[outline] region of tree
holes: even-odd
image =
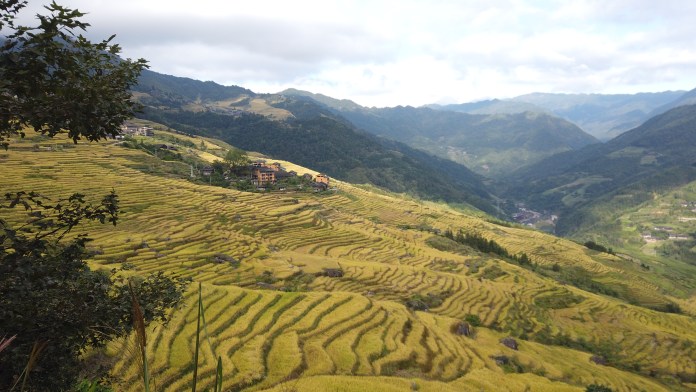
[[[65,131],[76,142],[83,137],[92,142],[117,133],[124,120],[131,118],[139,107],[131,98],[129,87],[136,83],[140,72],[147,66],[145,60],[123,60],[118,57],[120,46],[111,43],[114,36],[95,44],[76,32],[86,31],[89,25],[78,20],[84,13],[59,6],[54,2],[45,7],[51,14],[38,16],[39,25],[35,27],[16,26],[13,19],[26,4],[24,0],[0,0],[0,29],[6,29],[10,32],[0,46],[0,145],[8,148],[8,139],[14,136],[24,136],[24,129],[29,126],[38,132],[52,136]]]
[[[118,217],[118,197],[112,192],[95,205],[86,202],[83,195],[75,194],[54,204],[37,193],[5,194],[5,202],[0,205],[3,209],[23,206],[29,213],[28,222],[16,229],[6,220],[0,218],[0,328],[0,334],[17,337],[0,355],[0,390],[8,390],[21,379],[27,378],[30,389],[47,390],[65,390],[74,385],[80,369],[80,355],[88,346],[98,347],[115,338],[130,332],[132,324],[130,283],[135,286],[143,309],[145,321],[157,320],[167,322],[168,310],[181,299],[187,282],[181,279],[172,279],[161,273],[134,280],[127,281],[119,270],[105,271],[91,271],[84,260],[88,255],[85,246],[90,240],[82,234],[67,241],[59,241],[83,221],[96,221],[116,224]],[[27,363],[37,363],[33,370],[27,368]],[[35,347],[39,347],[38,355],[34,355]]]
[[[27,390],[66,390],[73,387],[79,369],[79,355],[88,347],[99,346],[130,331],[132,323],[132,297],[136,294],[143,310],[143,321],[159,320],[166,323],[169,309],[181,299],[187,281],[156,274],[127,281],[120,271],[92,271],[86,263],[88,238],[83,235],[72,236],[71,231],[84,220],[116,224],[118,217],[118,196],[113,192],[96,204],[88,203],[84,195],[76,194],[55,203],[37,193],[20,191],[6,194],[0,209],[22,207],[29,212],[26,222],[18,226],[0,217],[0,336],[12,338],[11,342],[4,341],[0,358],[0,390],[9,390],[21,379]],[[89,25],[78,20],[85,14],[53,3],[46,7],[50,15],[38,16],[39,25],[35,27],[16,26],[15,17],[27,3],[21,0],[0,0],[0,29],[9,33],[0,44],[0,145],[8,149],[10,137],[24,136],[23,130],[28,127],[51,137],[64,131],[76,142],[83,137],[92,142],[118,133],[120,125],[138,109],[128,90],[147,63],[143,60],[123,60],[118,57],[119,47],[110,43],[113,37],[95,44],[76,32],[85,30]]]
[[[226,153],[224,160],[225,164],[229,166],[232,171],[239,167],[245,166],[249,164],[249,158],[246,151],[233,147]]]

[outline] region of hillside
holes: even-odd
[[[590,212],[591,207],[615,199],[613,211],[623,208],[631,208],[651,198],[654,192],[663,192],[688,183],[696,178],[696,151],[693,147],[696,143],[696,105],[679,107],[649,120],[644,124],[602,145],[589,146],[579,151],[565,153],[548,159],[512,174],[509,179],[514,185],[507,193],[515,198],[526,200],[537,208],[558,211],[562,214],[558,227],[559,233],[568,234],[583,227],[588,227],[601,218]]]
[[[205,91],[212,87],[207,83],[161,75],[156,80],[163,79],[180,90],[189,92],[174,99],[168,92],[175,89],[159,90],[161,83],[153,84],[149,73],[135,89],[135,93],[145,105],[144,117],[193,134],[216,137],[244,149],[268,154],[320,170],[333,177],[356,183],[369,183],[396,192],[413,194],[420,197],[443,200],[454,203],[465,203],[490,213],[496,213],[481,178],[464,167],[447,160],[428,155],[402,144],[379,138],[357,130],[346,120],[312,101],[295,99],[279,96],[258,95],[235,87],[231,88],[216,87],[220,94],[205,95]],[[226,96],[221,93],[226,91],[230,93]]]
[[[212,387],[216,354],[223,357],[224,389],[281,391],[294,390],[420,390],[424,391],[509,390],[583,391],[588,384],[604,384],[616,391],[686,391],[696,380],[696,318],[696,292],[682,280],[666,275],[669,271],[645,270],[632,261],[593,251],[575,243],[521,227],[502,225],[437,204],[337,182],[338,192],[251,193],[207,185],[203,178],[190,178],[189,165],[165,160],[112,140],[92,145],[30,135],[0,155],[6,175],[1,179],[3,191],[32,189],[54,198],[78,191],[94,197],[115,188],[122,203],[122,219],[116,227],[96,225],[83,228],[91,234],[92,266],[110,269],[127,265],[132,274],[165,271],[203,283],[203,298],[210,340],[201,352],[199,388]],[[149,330],[148,352],[158,391],[183,391],[189,388],[197,303],[193,288],[168,326]],[[136,143],[172,143],[188,159],[211,160],[227,151],[225,143],[156,130],[154,138],[137,137]],[[526,253],[533,264],[521,266],[510,259],[476,249],[439,235],[448,229],[477,234],[498,243],[512,254]],[[138,390],[137,363],[119,343],[110,347],[118,391]],[[655,311],[668,303],[678,304],[687,314],[671,314]],[[499,342],[509,335],[519,344],[516,350]],[[461,328],[464,319],[475,328],[467,337]],[[341,270],[341,276],[325,274],[325,267]],[[597,355],[605,365],[590,361],[591,356]],[[306,169],[280,162],[302,173]]]
[[[691,105],[696,104],[696,88],[685,93],[675,100],[652,111],[649,117],[652,117],[665,112],[672,109],[680,106]]]
[[[658,93],[620,94],[561,94],[537,93],[524,95],[513,98],[512,101],[528,103],[537,106],[577,125],[586,132],[603,141],[613,138],[639,125],[656,114],[655,109],[679,99],[685,91],[667,91]]]
[[[499,177],[519,167],[531,164],[560,152],[576,149],[598,141],[586,134],[577,127],[561,119],[549,115],[537,113],[499,114],[491,115],[476,115],[424,108],[403,107],[387,108],[371,108],[357,107],[323,96],[295,90],[287,90],[282,94],[310,98],[324,104],[360,128],[379,136],[403,142],[411,146],[465,165],[476,172],[489,177]]]
[[[673,270],[684,269],[684,275],[692,269],[685,268],[684,264],[696,266],[696,180],[684,185],[655,192],[642,203],[621,203],[626,196],[624,191],[593,205],[590,210],[595,220],[592,224],[579,227],[573,233],[574,237],[595,240],[630,253],[644,260],[648,260]]]

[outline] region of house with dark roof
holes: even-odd
[[[269,168],[265,167],[252,167],[251,176],[251,182],[256,186],[261,186],[271,184],[275,184],[277,180],[275,171]]]
[[[201,170],[201,174],[204,176],[211,176],[214,170],[213,169],[211,166],[204,166]]]

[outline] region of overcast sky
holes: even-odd
[[[125,57],[147,59],[153,71],[249,88],[257,92],[276,92],[292,87],[355,101],[366,106],[422,105],[429,103],[461,103],[496,97],[505,98],[532,92],[602,93],[627,93],[696,89],[696,0],[508,1],[414,1],[313,1],[291,0],[272,1],[88,0],[58,0],[59,4],[89,12],[84,19],[92,25],[87,36],[96,40],[115,34]],[[48,1],[30,0],[30,6],[22,14],[24,23]]]

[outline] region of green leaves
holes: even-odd
[[[80,354],[89,346],[99,346],[116,337],[124,335],[133,328],[134,317],[131,292],[124,276],[117,269],[111,272],[91,271],[85,262],[86,254],[84,246],[89,239],[84,234],[67,241],[60,241],[70,230],[86,220],[115,224],[118,212],[118,198],[113,192],[103,198],[99,204],[89,203],[83,194],[74,194],[55,203],[35,192],[6,193],[4,203],[0,203],[0,208],[25,208],[29,217],[25,224],[16,229],[0,218],[0,330],[4,334],[17,335],[11,345],[5,345],[0,359],[0,390],[8,390],[22,373],[31,375],[27,382],[30,388],[38,386],[52,390],[64,390],[73,385],[80,369]],[[131,287],[141,303],[139,315],[141,326],[156,319],[166,323],[171,310],[182,298],[188,279],[172,278],[161,272],[132,280]],[[39,350],[33,350],[35,342],[48,342]],[[25,367],[31,357],[31,368]]]
[[[11,33],[0,47],[0,146],[9,147],[9,137],[17,136],[24,137],[23,129],[28,126],[41,133],[52,136],[65,131],[75,142],[83,138],[93,141],[117,134],[123,121],[133,116],[140,107],[130,100],[129,87],[136,83],[138,75],[147,66],[145,60],[123,60],[118,57],[120,46],[110,43],[114,36],[94,44],[75,31],[85,31],[89,24],[79,21],[84,13],[60,6],[55,3],[45,7],[51,14],[38,16],[39,25],[35,27],[16,26],[11,22],[24,4],[9,0],[4,0],[0,2],[1,22],[10,27]]]
[[[119,201],[117,195],[113,189],[108,195],[104,196],[97,206],[86,202],[83,194],[76,193],[65,199],[58,200],[56,204],[51,204],[49,199],[36,192],[28,192],[23,191],[5,194],[6,206],[0,205],[0,209],[5,208],[14,208],[19,205],[29,212],[29,218],[26,224],[20,227],[21,232],[34,234],[36,239],[40,239],[56,235],[58,240],[68,233],[83,220],[97,221],[103,224],[107,222],[114,225],[118,222]],[[0,218],[0,228],[7,226]]]

